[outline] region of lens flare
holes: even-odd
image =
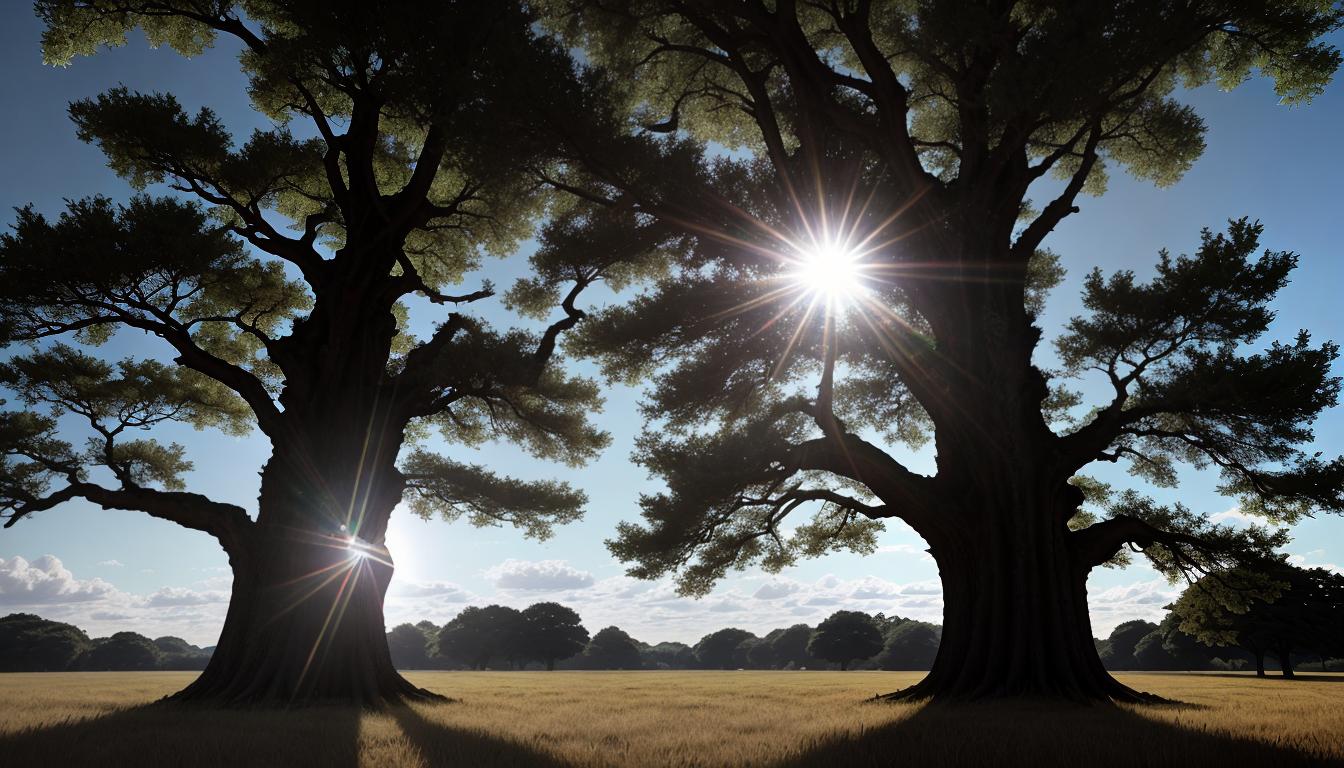
[[[795,266],[789,277],[800,287],[809,292],[832,308],[842,309],[860,297],[866,290],[864,283],[864,268],[859,253],[837,240],[823,240],[801,249]]]

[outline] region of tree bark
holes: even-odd
[[[1265,678],[1265,652],[1262,650],[1256,650],[1254,653],[1256,665],[1256,671],[1257,677]]]
[[[400,423],[388,425],[373,386],[350,386],[349,380],[325,382],[308,403],[286,407],[287,437],[275,440],[274,453],[263,469],[258,515],[245,546],[230,557],[234,574],[233,595],[216,651],[201,677],[170,700],[228,705],[289,706],[321,702],[339,702],[370,706],[409,699],[442,698],[409,684],[394,668],[385,635],[383,603],[395,566],[383,542],[391,512],[401,498],[405,483],[394,463],[402,439]]]
[[[1276,654],[1280,661],[1283,677],[1291,679],[1295,676],[1291,654],[1291,648],[1285,646],[1278,649]]]

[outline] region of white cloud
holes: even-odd
[[[802,589],[803,585],[795,581],[784,579],[777,579],[764,584],[753,593],[753,597],[760,600],[773,600],[783,598],[793,594]]]
[[[43,555],[30,562],[18,556],[8,559],[0,558],[0,605],[19,606],[37,606],[95,601],[107,596],[115,591],[113,586],[98,578],[83,580],[77,579],[54,555]]]
[[[558,560],[528,561],[509,559],[485,571],[485,575],[492,580],[497,588],[507,590],[542,591],[558,591],[590,587],[595,581],[591,573],[573,568],[566,561]]]
[[[445,601],[456,602],[463,602],[470,598],[471,594],[459,586],[448,582],[431,582],[423,583],[399,581],[394,577],[388,593],[389,597],[403,597],[412,598],[435,597]]]
[[[1089,604],[1092,621],[1093,635],[1105,638],[1120,623],[1134,619],[1141,619],[1159,623],[1166,614],[1165,606],[1175,600],[1179,595],[1180,590],[1160,578],[1108,588],[1099,592],[1089,594]]]
[[[1245,525],[1264,525],[1267,521],[1262,517],[1244,512],[1237,506],[1233,506],[1227,510],[1211,515],[1208,519],[1215,523],[1225,523]]]
[[[108,560],[100,561],[96,564],[99,566],[106,567],[124,567],[124,563],[114,559]]]
[[[229,595],[223,592],[201,592],[187,588],[177,587],[163,587],[148,596],[145,601],[145,605],[149,607],[175,607],[204,605],[214,603],[228,603]]]

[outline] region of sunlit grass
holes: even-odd
[[[0,764],[34,766],[96,765],[477,766],[587,766],[962,765],[1031,763],[1038,765],[1315,765],[1344,759],[1344,676],[1316,676],[1299,682],[1238,676],[1146,674],[1121,675],[1127,684],[1182,702],[1181,706],[1063,709],[1050,705],[991,705],[956,708],[864,703],[862,699],[911,684],[919,674],[883,672],[422,672],[407,675],[416,684],[457,698],[458,703],[422,705],[377,714],[336,708],[317,708],[283,713],[145,708],[139,706],[186,685],[193,673],[0,674]]]

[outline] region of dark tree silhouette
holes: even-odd
[[[387,642],[392,663],[396,669],[426,669],[429,665],[429,637],[420,626],[404,623],[393,628],[387,635]],[[433,630],[437,635],[437,627]]]
[[[203,670],[208,663],[211,654],[198,646],[193,645],[178,637],[172,636],[164,636],[152,640],[160,655],[157,668],[165,670]]]
[[[157,669],[161,658],[161,654],[155,643],[148,638],[135,632],[118,632],[107,638],[95,639],[91,648],[81,655],[74,664],[77,669],[88,671],[144,671]]]
[[[45,61],[62,66],[142,29],[150,42],[195,56],[222,36],[238,44],[252,102],[271,125],[237,141],[209,108],[190,115],[172,95],[117,88],[70,105],[78,135],[101,148],[113,169],[135,186],[167,185],[177,196],[77,200],[54,221],[28,208],[0,243],[0,344],[49,341],[36,352],[9,360],[1,376],[27,409],[0,413],[0,509],[9,524],[72,499],[149,514],[215,536],[233,566],[233,596],[218,646],[205,672],[175,699],[255,703],[335,699],[368,702],[431,695],[406,683],[392,668],[381,607],[394,566],[383,541],[391,511],[405,497],[421,516],[463,517],[478,525],[511,524],[538,538],[580,515],[585,495],[560,483],[517,481],[404,444],[440,431],[450,443],[508,440],[541,457],[582,464],[607,442],[586,418],[600,403],[595,385],[556,368],[556,340],[584,316],[576,301],[583,288],[610,277],[614,263],[601,246],[565,238],[566,211],[536,179],[562,176],[565,161],[547,127],[576,125],[598,113],[565,48],[540,37],[527,4],[510,0],[443,3],[292,0],[39,0]],[[182,475],[192,468],[182,447],[131,434],[171,420],[238,433],[257,428],[271,444],[254,519],[239,507],[185,490]],[[543,235],[538,264],[564,261],[565,269],[540,268],[505,303],[542,323],[537,331],[495,330],[465,307],[494,296],[490,284],[452,289],[486,255],[507,254],[549,214],[559,229]],[[161,340],[173,362],[105,361],[55,339],[97,345],[122,328]],[[411,337],[405,325],[413,303],[438,320],[428,338]],[[56,411],[85,421],[93,442],[56,432]]]
[[[1225,492],[1276,524],[1344,508],[1344,464],[1303,453],[1314,417],[1335,403],[1339,382],[1328,373],[1337,348],[1300,338],[1251,354],[1273,316],[1267,307],[1297,260],[1291,253],[1256,254],[1259,227],[1241,220],[1205,239],[1194,257],[1162,258],[1155,279],[1093,273],[1086,282],[1086,309],[1057,342],[1061,369],[1049,373],[1035,364],[1044,291],[1061,279],[1060,259],[1043,248],[1046,236],[1117,168],[1163,185],[1176,181],[1203,150],[1204,122],[1173,96],[1179,88],[1213,81],[1231,88],[1256,71],[1273,78],[1282,101],[1304,101],[1323,90],[1341,58],[1321,37],[1341,25],[1340,7],[1316,2],[1052,2],[968,7],[965,3],[549,0],[551,24],[621,77],[634,118],[668,137],[669,158],[690,140],[713,140],[735,149],[671,195],[625,168],[615,148],[589,167],[600,182],[577,189],[593,204],[644,214],[649,226],[684,232],[690,239],[653,290],[587,324],[580,349],[599,356],[613,378],[657,375],[638,461],[666,480],[667,491],[642,499],[644,524],[623,524],[611,548],[641,578],[679,572],[683,592],[701,594],[729,570],[757,563],[770,570],[838,548],[869,553],[884,519],[903,520],[926,540],[944,583],[944,635],[931,674],[899,697],[1041,695],[1083,700],[1145,698],[1107,675],[1094,647],[1087,607],[1086,575],[1134,546],[1166,573],[1215,569],[1270,550],[1272,534],[1218,527],[1180,506],[1165,508],[1132,493],[1111,494],[1079,476],[1094,462],[1126,462],[1144,479],[1174,485],[1177,461],[1220,470]],[[936,447],[937,474],[915,474],[885,444],[924,445]],[[1084,374],[1100,376],[1114,391],[1089,411],[1063,383]],[[816,515],[784,536],[783,519],[800,508]],[[849,274],[848,306],[821,286],[842,279]]]
[[[583,651],[590,639],[587,631],[581,624],[581,618],[574,610],[554,602],[542,602],[531,605],[521,612],[523,622],[521,639],[524,657],[544,663],[548,671],[554,670],[556,661],[569,658]]]
[[[890,628],[886,634],[883,647],[876,658],[879,668],[887,670],[926,670],[931,668],[937,653],[940,635],[940,628],[933,624],[912,620],[906,620]]]
[[[438,655],[478,670],[485,669],[496,658],[507,659],[511,664],[521,656],[525,623],[521,613],[516,609],[498,604],[484,607],[468,606],[443,627],[438,636],[437,651]]]
[[[1139,668],[1134,655],[1135,648],[1140,640],[1157,630],[1159,625],[1140,619],[1135,619],[1118,624],[1108,637],[1105,650],[1100,657],[1108,670],[1131,670]]]
[[[818,625],[808,646],[808,651],[813,657],[838,663],[842,671],[846,671],[852,661],[870,658],[883,650],[883,637],[870,616],[864,612],[840,610],[834,613]]]
[[[814,664],[814,660],[807,650],[813,634],[813,629],[805,624],[796,624],[787,628],[774,638],[772,644],[777,663],[783,668],[791,665],[795,668],[807,667]]]
[[[734,628],[725,628],[704,636],[694,647],[694,653],[701,667],[711,669],[731,669],[742,666],[743,657],[739,654],[738,649],[744,642],[756,639],[755,635],[745,630]]]
[[[592,669],[639,670],[642,666],[638,643],[629,635],[615,626],[609,626],[598,631],[592,638],[584,652],[581,661],[581,666]]]
[[[1344,647],[1344,576],[1320,568],[1304,569],[1285,563],[1261,570],[1237,569],[1227,573],[1209,575],[1192,584],[1171,607],[1170,619],[1178,623],[1180,631],[1209,646],[1232,646],[1246,651],[1255,661],[1257,675],[1265,676],[1265,654],[1271,653],[1278,658],[1284,677],[1293,677],[1293,652],[1312,652],[1323,657]]]
[[[754,641],[744,641],[746,667],[754,669],[770,669],[776,667],[778,663],[773,644],[773,638],[767,636]]]
[[[16,613],[0,618],[0,672],[21,672],[62,671],[68,669],[77,658],[92,645],[84,631],[70,624],[47,620],[35,615]]]

